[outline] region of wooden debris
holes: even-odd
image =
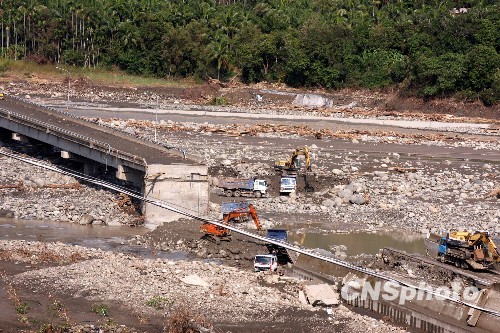
[[[116,199],[112,201],[116,202],[119,208],[126,213],[130,215],[138,215],[139,206],[133,203],[130,197],[123,193],[119,193]],[[140,215],[136,218],[144,223],[144,217]]]
[[[24,183],[22,182],[20,182],[16,184],[2,185],[0,185],[0,189],[19,189],[24,187]]]
[[[387,169],[391,171],[393,171],[399,172],[399,173],[416,172],[417,170],[417,168],[413,168],[397,167],[391,167]]]
[[[81,184],[77,182],[76,183],[66,184],[48,184],[43,186],[44,188],[61,189],[79,189],[81,188]],[[35,188],[37,188],[37,186],[25,186],[24,182],[20,182],[16,184],[0,185],[0,189],[18,189],[31,190]]]
[[[252,136],[256,136],[260,134],[273,133],[287,135],[291,135],[310,136],[318,139],[327,138],[333,138],[350,140],[355,139],[360,139],[361,136],[367,136],[376,137],[382,143],[390,143],[401,140],[406,144],[414,144],[423,141],[453,141],[457,140],[457,135],[450,134],[418,133],[409,134],[392,131],[350,130],[343,130],[333,131],[327,128],[319,129],[314,129],[306,125],[292,125],[265,123],[252,125],[242,124],[205,124],[197,126],[192,126],[173,123],[156,125],[158,129],[168,132],[195,132],[220,134],[233,137],[247,135]],[[145,129],[151,127],[151,121],[143,120],[128,120],[127,126],[133,127],[136,132],[141,133]],[[479,142],[496,142],[496,139],[487,139],[479,140]]]
[[[494,197],[498,198],[499,200],[500,198],[500,188],[499,188],[492,190],[490,193],[485,196],[485,198]]]

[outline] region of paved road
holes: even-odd
[[[11,97],[7,97],[0,102],[0,107],[23,115],[64,129],[108,144],[113,148],[126,153],[144,158],[148,164],[197,164],[197,161],[183,159],[181,153],[177,151],[167,149],[149,142],[140,140],[123,132],[72,117],[60,112],[20,101]]]
[[[176,122],[188,122],[201,123],[206,122],[214,124],[232,124],[236,123],[253,124],[268,122],[279,124],[297,125],[305,124],[315,129],[328,128],[332,130],[349,130],[394,131],[405,134],[421,134],[424,130],[417,128],[406,128],[394,127],[401,125],[412,125],[407,121],[400,123],[394,120],[394,125],[348,123],[349,119],[345,119],[341,122],[331,119],[326,120],[315,118],[294,117],[275,115],[264,115],[249,113],[205,112],[201,115],[199,111],[176,110],[158,110],[157,115],[155,109],[124,109],[114,108],[84,109],[79,107],[71,109],[71,113],[79,116],[109,118],[155,120],[168,120]],[[356,144],[340,140],[335,140],[335,149],[354,151],[362,151],[366,153],[383,152],[397,152],[403,154],[413,154],[432,157],[466,159],[483,161],[500,162],[500,151],[467,147],[434,146],[420,145],[381,144],[363,143]],[[316,140],[312,142],[304,142],[303,144],[314,144],[326,150],[331,143]],[[485,139],[486,135],[469,134],[459,134],[456,140],[461,140],[466,137],[477,137]],[[449,124],[435,122],[431,130],[425,130],[426,133],[444,133],[438,130],[438,124]],[[482,128],[485,124],[460,124],[458,124],[466,128]],[[259,144],[260,138],[245,138],[248,144]],[[430,122],[421,122],[415,121],[416,126],[428,124]],[[488,136],[487,138],[500,140],[499,136]],[[454,132],[449,135],[454,136]]]
[[[80,106],[76,106],[71,109],[72,113],[82,116],[93,117],[114,117],[123,118],[146,119],[154,120],[156,116],[159,120],[164,119],[190,121],[196,122],[205,121],[209,121],[216,118],[218,123],[249,123],[258,122],[262,123],[264,121],[277,123],[300,124],[306,124],[314,128],[326,128],[333,127],[350,128],[364,126],[370,126],[376,128],[385,128],[386,131],[396,127],[400,129],[440,131],[453,131],[460,132],[468,130],[481,130],[490,128],[492,124],[482,123],[461,123],[430,121],[408,120],[387,120],[367,118],[351,118],[301,115],[283,115],[242,112],[212,111],[206,110],[184,110],[125,108],[110,107],[102,108]]]

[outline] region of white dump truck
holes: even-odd
[[[296,191],[297,183],[297,176],[295,175],[289,175],[285,176],[281,176],[280,185],[280,194],[288,194],[294,191]]]
[[[268,185],[265,179],[247,178],[218,178],[217,185],[221,191],[223,195],[229,197],[252,196],[258,198],[262,197],[267,195],[267,191]]]
[[[254,269],[256,272],[263,271],[270,271],[274,272],[277,270],[278,266],[278,259],[276,255],[274,254],[263,254],[261,255],[256,255],[254,259]]]

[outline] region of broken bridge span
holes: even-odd
[[[94,123],[68,113],[40,105],[12,96],[6,96],[0,103],[0,127],[13,133],[12,139],[25,142],[41,142],[60,148],[62,158],[75,160],[83,164],[84,173],[91,176],[99,176],[99,165],[116,169],[116,178],[130,182],[136,187],[140,189],[142,194],[153,199],[164,200],[183,206],[194,208],[201,214],[207,212],[209,191],[208,176],[208,168],[195,158],[187,155],[181,150],[141,139],[120,130]],[[164,222],[177,219],[180,215],[174,212],[166,212],[157,206],[146,203],[142,207],[146,218],[146,225],[153,227]]]

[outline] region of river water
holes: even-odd
[[[98,248],[104,250],[111,250],[148,257],[159,257],[173,259],[184,259],[189,256],[183,252],[169,252],[151,253],[151,249],[137,245],[131,245],[126,241],[137,235],[143,235],[150,230],[143,227],[116,227],[85,225],[81,225],[73,223],[38,220],[24,220],[0,218],[0,240],[19,240],[34,241],[57,242],[74,245],[79,245],[92,248]]]
[[[111,250],[147,256],[151,255],[151,250],[142,246],[130,245],[128,240],[136,235],[143,235],[150,230],[142,227],[118,227],[79,225],[74,223],[37,220],[21,220],[0,218],[0,240],[17,240],[59,242],[69,244]],[[348,257],[355,257],[363,254],[374,255],[383,247],[391,247],[413,253],[426,254],[423,239],[426,235],[397,232],[385,233],[366,233],[360,232],[347,234],[319,233],[307,233],[303,234],[289,233],[289,242],[297,243],[307,248],[318,248],[330,251],[333,246],[343,245],[347,247],[346,253]],[[176,252],[172,253],[163,253],[162,256],[177,259],[186,258],[186,253]]]
[[[376,233],[356,232],[347,234],[335,233],[315,233],[293,234],[289,234],[289,240],[307,248],[318,248],[330,251],[335,246],[343,245],[348,249],[344,251],[348,257],[353,257],[365,254],[374,255],[378,253],[381,248],[389,247],[405,251],[411,253],[425,254],[425,250],[424,239],[427,235],[401,232],[382,232]]]

